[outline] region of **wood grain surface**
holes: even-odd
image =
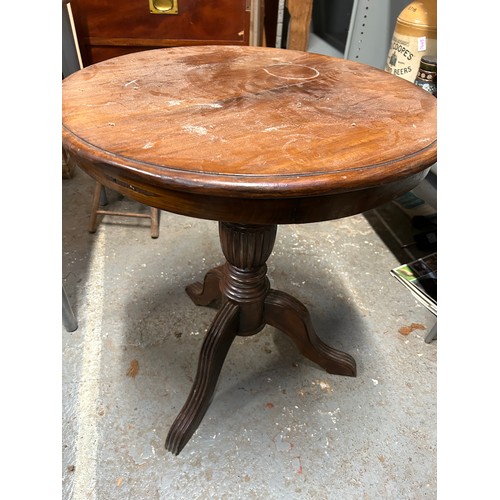
[[[309,222],[346,216],[371,208],[410,190],[424,178],[429,167],[436,162],[437,146],[436,98],[404,80],[364,64],[305,52],[261,47],[231,46],[202,46],[152,50],[122,56],[90,66],[63,80],[63,143],[81,167],[105,185],[112,185],[123,193],[155,207],[198,217],[236,222],[274,223]]]

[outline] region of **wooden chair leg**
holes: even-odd
[[[95,234],[97,226],[97,214],[99,207],[101,196],[102,186],[100,183],[96,182],[92,204],[89,224],[88,231]]]
[[[151,207],[150,209],[151,215],[151,237],[154,238],[158,238],[159,234],[159,223],[160,213],[159,209]]]
[[[158,238],[159,232],[160,210],[156,208],[150,207],[150,214],[148,215],[143,213],[125,212],[98,209],[100,207],[108,204],[106,193],[104,186],[98,182],[96,182],[92,203],[88,231],[91,233],[95,233],[97,228],[97,217],[99,214],[117,216],[132,217],[149,218],[151,221],[151,238]]]

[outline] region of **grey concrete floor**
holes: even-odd
[[[312,224],[280,226],[268,269],[272,287],[292,294],[308,307],[317,333],[325,342],[354,356],[359,370],[356,378],[330,375],[300,355],[287,336],[267,325],[257,336],[236,339],[228,353],[214,398],[198,430],[178,457],[167,452],[163,446],[170,426],[183,404],[193,381],[202,340],[215,313],[213,309],[195,306],[184,292],[184,286],[202,279],[207,270],[224,262],[218,240],[217,223],[161,212],[159,239],[151,239],[148,220],[105,216],[94,235],[87,232],[94,181],[77,169],[71,179],[63,180],[63,283],[78,321],[78,329],[71,333],[62,328],[63,397],[62,462],[62,498],[67,499],[365,499],[416,499],[437,497],[436,378],[437,340],[429,344],[423,341],[436,318],[390,275],[389,270],[409,258],[389,241],[373,212],[339,220]],[[109,204],[116,209],[147,209],[108,191]],[[404,336],[400,328],[414,324],[425,325]]]

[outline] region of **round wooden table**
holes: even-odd
[[[177,455],[198,427],[212,399],[223,362],[236,335],[255,335],[268,323],[290,336],[302,354],[332,374],[356,376],[356,366],[353,357],[325,344],[315,332],[305,305],[287,293],[269,288],[266,262],[272,251],[278,224],[315,222],[350,216],[381,205],[414,188],[426,175],[431,165],[436,162],[436,98],[402,79],[363,64],[305,52],[258,47],[200,46],[144,51],[111,59],[80,70],[63,81],[63,144],[75,163],[100,183],[142,203],[182,215],[219,221],[220,242],[227,263],[208,272],[203,283],[194,283],[185,289],[196,305],[221,304],[202,344],[196,377],[186,403],[171,426],[165,448]]]

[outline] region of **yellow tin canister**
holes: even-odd
[[[417,75],[421,57],[425,55],[437,57],[437,0],[412,1],[400,14],[397,19],[388,54],[385,70],[413,83]]]

